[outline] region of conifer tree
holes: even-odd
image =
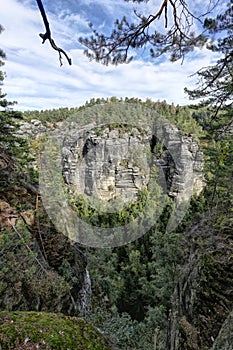
[[[232,22],[233,4],[229,3],[226,10],[215,18],[206,18],[204,24],[205,27],[209,33],[219,38],[217,41],[211,40],[207,47],[212,51],[220,53],[221,57],[214,65],[201,68],[196,74],[198,80],[198,84],[197,88],[193,90],[185,89],[191,99],[196,99],[203,98],[203,105],[214,106],[214,111],[213,115],[215,119],[220,110],[221,118],[222,122],[215,124],[218,129],[224,125],[226,127],[228,123],[232,125],[232,108],[233,86],[233,26]]]
[[[200,69],[196,74],[198,78],[198,85],[196,89],[192,90],[185,89],[191,99],[196,99],[203,98],[202,105],[208,106],[208,110],[204,114],[201,122],[208,131],[208,146],[206,150],[206,165],[210,207],[216,209],[219,216],[225,211],[230,216],[233,201],[232,196],[233,162],[232,157],[233,143],[232,139],[233,129],[233,112],[232,114],[233,98],[233,24],[232,20],[233,6],[232,2],[228,4],[226,10],[215,18],[206,18],[204,25],[210,34],[214,34],[218,39],[209,43],[208,48],[214,52],[218,52],[221,56],[214,65]]]
[[[82,37],[78,40],[87,48],[84,52],[89,58],[106,65],[111,64],[127,63],[131,61],[136,52],[142,49],[149,49],[150,57],[158,57],[163,54],[169,54],[172,62],[183,58],[186,54],[190,52],[196,47],[201,47],[206,43],[207,39],[200,25],[205,17],[215,8],[219,1],[211,0],[207,2],[208,8],[206,14],[200,5],[199,11],[193,11],[191,4],[181,0],[174,1],[170,0],[157,1],[152,4],[153,12],[150,6],[146,6],[149,0],[124,0],[140,3],[144,3],[143,10],[134,10],[130,18],[126,15],[121,19],[116,19],[110,34],[101,33],[90,23],[92,34],[90,37]],[[157,24],[159,20],[164,22],[163,28]],[[145,15],[147,7],[150,13]]]
[[[6,97],[8,95],[2,91],[1,87],[3,83],[5,77],[5,73],[0,69],[0,166],[0,195],[5,198],[6,191],[8,191],[10,187],[16,179],[18,179],[20,171],[20,163],[25,161],[24,159],[27,153],[28,149],[26,140],[20,137],[16,136],[15,130],[16,131],[19,119],[22,119],[22,113],[18,111],[14,111],[12,107],[16,102],[8,101]],[[5,53],[0,48],[0,68],[4,66],[6,57]],[[0,24],[0,35],[3,30],[3,28]]]
[[[5,77],[5,73],[0,69],[0,154],[4,153],[9,155],[14,153],[15,147],[14,141],[23,142],[14,136],[13,132],[16,126],[16,119],[22,118],[22,113],[18,112],[12,110],[11,106],[15,105],[17,103],[14,101],[8,101],[6,97],[8,95],[2,91],[1,87],[3,83]],[[4,66],[6,57],[6,54],[0,48],[0,67]],[[4,29],[0,24],[0,35]]]

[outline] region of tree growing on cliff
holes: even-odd
[[[16,181],[19,183],[19,178],[23,177],[18,175],[22,172],[21,168],[25,162],[25,156],[28,152],[28,145],[26,140],[21,137],[16,136],[15,132],[17,128],[18,122],[22,117],[22,113],[18,111],[14,111],[11,107],[17,103],[14,101],[10,101],[6,98],[7,94],[2,91],[1,87],[3,83],[5,77],[5,73],[1,69],[2,66],[4,66],[6,57],[5,53],[0,49],[0,166],[0,197],[5,198],[6,192],[9,192],[13,182]],[[3,28],[0,24],[0,35],[3,30]]]

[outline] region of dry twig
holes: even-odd
[[[48,20],[41,0],[36,0],[40,11],[42,16],[43,21],[45,26],[46,31],[44,34],[40,33],[39,36],[43,39],[42,44],[44,44],[47,39],[48,39],[51,45],[54,50],[58,51],[59,55],[60,66],[62,66],[62,54],[65,56],[69,64],[71,65],[72,63],[71,59],[70,59],[65,51],[57,46],[51,36],[51,33]]]

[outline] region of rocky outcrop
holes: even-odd
[[[19,122],[19,126],[20,126],[16,132],[16,135],[19,136],[27,138],[35,138],[39,135],[46,133],[46,132],[48,129],[48,125],[45,126],[41,121],[36,119],[33,119],[29,122],[21,121]]]
[[[80,130],[78,127],[72,128],[64,138],[62,148],[62,164],[65,183],[73,188],[78,193],[97,197],[102,200],[107,201],[114,198],[121,197],[125,202],[134,200],[141,189],[146,187],[149,181],[151,168],[155,166],[162,170],[162,185],[166,191],[178,204],[191,198],[195,194],[199,195],[205,185],[203,174],[203,155],[199,148],[198,142],[190,135],[184,135],[176,127],[165,123],[162,128],[141,128],[123,126],[105,125],[100,126],[88,125]]]
[[[155,165],[162,169],[165,179],[162,186],[169,197],[171,197],[175,203],[175,208],[171,215],[167,224],[166,231],[169,232],[173,231],[181,222],[188,209],[191,198],[195,195],[199,196],[205,185],[203,168],[204,160],[203,154],[200,150],[199,143],[192,135],[183,133],[176,127],[167,122],[161,122],[159,120],[155,122],[153,129],[152,148],[156,150],[155,155],[157,156]]]
[[[165,123],[158,126],[155,124],[153,132],[153,137],[152,141],[155,148],[158,143],[161,143],[160,156],[158,163],[162,168],[165,174],[167,185],[169,195],[180,203],[181,202],[190,199],[190,196],[194,194],[199,195],[204,186],[203,165],[203,154],[200,150],[200,147],[197,140],[190,135],[184,134],[176,127],[169,123]]]
[[[61,314],[40,312],[13,312],[5,311],[0,313],[0,326],[1,330],[0,335],[0,348],[3,349],[28,350],[45,349],[75,350],[79,349],[86,350],[110,350],[110,347],[102,334],[95,328],[80,318],[72,317],[68,317]]]
[[[81,128],[75,124],[70,127],[69,132],[64,132],[64,125],[61,121],[56,127],[52,124],[44,125],[39,121],[33,120],[29,123],[22,123],[18,135],[36,138],[48,131],[55,129],[55,133],[63,138],[62,155],[63,176],[66,183],[79,193],[97,197],[102,200],[107,201],[120,196],[125,202],[135,200],[139,191],[148,185],[150,174],[150,168],[154,165],[162,169],[165,179],[162,184],[166,189],[167,193],[178,203],[188,200],[194,194],[199,195],[205,184],[203,174],[203,155],[199,148],[198,142],[190,135],[184,134],[176,127],[168,123],[156,124],[151,128],[144,125],[137,127],[124,124],[116,124],[104,125],[90,124]]]
[[[232,233],[230,228],[218,228],[212,215],[202,219],[201,222],[193,226],[189,232],[185,234],[186,258],[186,262],[181,270],[180,275],[172,300],[172,308],[170,312],[170,318],[167,336],[166,350],[204,350],[225,349],[232,350],[232,323],[233,295],[232,291],[233,269],[233,261]]]
[[[233,311],[232,311],[224,322],[222,326],[211,350],[232,350],[233,348]]]
[[[149,179],[149,167],[147,163],[146,152],[150,145],[150,129],[146,135],[142,134],[141,130],[135,127],[131,129],[123,125],[115,127],[111,125],[108,126],[104,125],[97,128],[90,125],[81,130],[74,129],[69,135],[64,138],[62,151],[63,167],[63,174],[66,184],[72,187],[74,191],[80,194],[85,194],[89,196],[93,196],[105,201],[119,197],[126,202],[135,200],[139,191],[147,186]]]

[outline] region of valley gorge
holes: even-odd
[[[232,310],[233,302],[232,287],[233,269],[232,256],[233,252],[231,220],[228,213],[221,213],[221,219],[216,210],[210,210],[196,214],[193,210],[194,221],[189,221],[182,231],[182,221],[193,197],[197,202],[206,189],[205,168],[205,156],[200,144],[200,140],[165,118],[163,124],[154,122],[147,126],[143,120],[138,122],[102,121],[71,124],[68,133],[66,121],[46,122],[34,118],[21,122],[16,135],[30,140],[32,169],[38,170],[38,155],[41,151],[45,135],[61,135],[61,164],[64,186],[71,195],[78,198],[95,199],[89,203],[94,206],[96,211],[103,209],[102,204],[107,205],[116,201],[116,205],[129,204],[140,200],[140,193],[149,186],[152,169],[156,172],[159,184],[171,207],[164,229],[167,235],[176,229],[181,237],[183,252],[170,294],[170,307],[167,311],[167,320],[161,333],[163,337],[161,344],[154,343],[159,349],[174,350],[232,350]],[[24,186],[31,182],[24,176],[15,177],[14,168],[7,160],[1,159],[2,168],[10,183],[8,193],[1,193],[0,208],[1,212],[0,217],[1,230],[8,230],[11,238],[4,237],[5,243],[16,253],[7,266],[9,279],[1,285],[0,310],[48,312],[62,313],[68,316],[84,317],[94,310],[99,301],[95,294],[98,287],[104,305],[110,303],[109,289],[92,284],[93,276],[89,269],[89,254],[96,254],[91,249],[69,239],[69,234],[62,234],[49,218],[43,206],[37,185]],[[115,257],[118,249],[124,261],[128,261],[122,248],[113,248],[110,253]],[[18,279],[14,277],[14,269],[18,268],[19,260],[24,271],[18,273]],[[131,350],[135,347],[119,347],[109,344],[114,349]],[[129,253],[130,259],[137,260],[133,250]],[[141,254],[141,261],[143,266],[143,257],[138,246],[135,254]],[[124,266],[119,263],[117,271],[124,271]],[[122,282],[119,277],[118,284],[114,282],[117,289]],[[22,262],[20,256],[29,254]],[[98,274],[98,268],[103,269],[102,265],[95,267]]]

